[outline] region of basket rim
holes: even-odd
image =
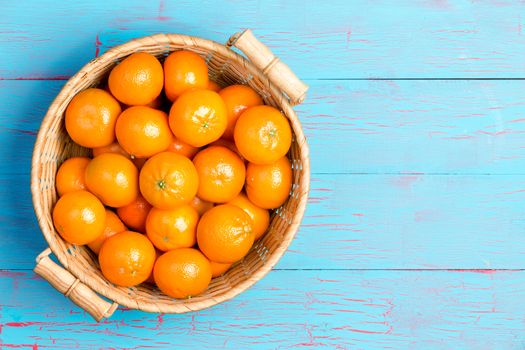
[[[33,205],[39,226],[47,243],[62,265],[78,279],[99,294],[123,306],[148,312],[181,313],[201,310],[219,304],[236,296],[252,286],[269,272],[281,258],[296,234],[304,214],[310,187],[310,176],[309,149],[299,120],[288,100],[264,74],[247,59],[226,46],[211,40],[180,34],[155,34],[134,39],[112,48],[100,56],[91,60],[66,82],[49,107],[41,123],[34,145],[31,166],[31,188]],[[253,75],[260,79],[270,91],[273,97],[277,97],[279,106],[289,120],[296,140],[301,150],[301,160],[303,164],[301,171],[304,183],[293,219],[287,230],[287,235],[265,262],[247,278],[226,291],[214,296],[208,296],[205,300],[185,299],[173,299],[172,303],[161,302],[157,303],[141,300],[139,304],[133,297],[125,296],[115,285],[104,286],[88,274],[83,273],[82,267],[70,262],[75,258],[64,251],[59,245],[53,232],[48,232],[48,227],[42,222],[45,216],[51,216],[49,212],[42,208],[42,197],[39,185],[39,173],[41,154],[38,149],[41,144],[45,142],[45,134],[51,122],[56,116],[56,106],[59,100],[71,101],[72,96],[70,90],[91,70],[109,61],[113,62],[130,54],[131,50],[139,52],[144,45],[153,43],[176,44],[188,45],[188,49],[199,47],[213,51],[225,56],[228,60],[237,61]]]

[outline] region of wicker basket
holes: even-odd
[[[112,49],[90,62],[68,81],[51,105],[43,121],[35,144],[32,162],[31,187],[35,212],[49,247],[37,257],[35,272],[44,278],[54,287],[91,315],[98,321],[111,315],[119,305],[148,312],[171,313],[181,313],[200,310],[230,299],[248,288],[270,271],[284,253],[297,231],[305,209],[309,188],[309,156],[308,147],[299,121],[291,106],[301,102],[304,98],[307,88],[299,79],[262,44],[255,38],[250,30],[233,35],[226,45],[194,37],[172,34],[159,34],[134,40]],[[249,254],[224,275],[214,279],[204,294],[186,300],[176,300],[165,295],[156,288],[145,285],[129,288],[115,286],[106,280],[99,270],[96,256],[88,248],[68,244],[58,235],[53,226],[52,209],[57,197],[55,189],[55,174],[60,163],[71,156],[89,155],[89,150],[76,145],[66,133],[63,120],[64,111],[74,95],[89,87],[96,86],[102,81],[117,62],[132,53],[142,51],[154,54],[161,59],[171,52],[180,49],[191,50],[203,56],[208,62],[211,78],[223,85],[238,83],[247,84],[260,93],[266,104],[277,107],[287,116],[293,129],[294,137],[289,155],[293,165],[293,183],[291,196],[283,206],[273,212],[269,229],[265,236],[255,243]],[[51,252],[55,254],[63,267],[56,264],[49,256]],[[246,54],[247,59],[232,50],[232,45]]]

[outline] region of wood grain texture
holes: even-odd
[[[525,4],[521,1],[420,0],[416,1],[405,0],[395,1],[337,0],[324,3],[313,1],[233,1],[221,2],[205,1],[198,5],[191,1],[152,1],[130,0],[102,1],[66,1],[58,4],[52,0],[30,2],[6,1],[2,3],[2,20],[0,24],[0,42],[10,49],[0,62],[0,78],[63,78],[74,73],[87,61],[111,46],[122,43],[132,38],[158,32],[176,32],[209,38],[224,43],[230,35],[242,28],[250,28],[303,79],[330,78],[381,78],[489,77],[508,78],[525,77],[524,50]]]
[[[179,315],[159,315],[118,309],[111,320],[97,324],[33,273],[20,272],[0,272],[0,349],[22,348],[26,349],[141,349],[146,348],[269,349],[313,348],[318,349],[521,349],[525,341],[523,326],[525,303],[519,302],[525,291],[525,271],[419,271],[415,272],[353,271],[273,271],[251,289],[232,300],[201,312]]]

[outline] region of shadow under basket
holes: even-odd
[[[90,62],[68,81],[51,105],[43,121],[34,147],[31,176],[31,189],[36,216],[49,247],[37,257],[35,272],[47,280],[50,284],[99,321],[105,317],[110,317],[119,305],[129,308],[161,313],[182,313],[204,309],[230,299],[248,288],[267,274],[283,255],[297,231],[305,209],[309,188],[309,151],[300,123],[292,107],[304,99],[307,86],[298,79],[287,66],[276,58],[269,49],[257,40],[249,29],[231,37],[226,45],[199,38],[174,34],[159,34],[134,40],[113,48]],[[106,280],[99,269],[97,258],[87,247],[72,245],[64,241],[54,229],[52,217],[52,210],[57,198],[55,187],[55,177],[58,167],[64,160],[73,156],[89,155],[90,151],[75,144],[67,134],[64,124],[64,112],[72,98],[79,92],[87,88],[97,86],[106,79],[109,72],[118,62],[134,52],[148,52],[163,60],[169,53],[181,49],[190,50],[199,54],[207,61],[211,78],[223,86],[234,84],[247,84],[258,92],[267,104],[278,108],[289,120],[293,133],[293,141],[288,156],[292,162],[293,174],[293,183],[290,196],[284,205],[273,211],[270,227],[264,236],[256,242],[246,257],[221,277],[214,278],[206,292],[198,296],[182,300],[170,298],[155,287],[145,284],[130,288],[116,286]],[[55,263],[50,257],[51,252],[55,254],[62,266]],[[232,45],[242,51],[247,59],[231,49]]]

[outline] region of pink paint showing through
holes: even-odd
[[[95,38],[95,49],[96,47],[95,53],[95,57],[98,57],[100,52],[100,47],[102,44],[102,43],[99,39],[99,34],[97,34]]]
[[[421,177],[412,175],[413,176],[404,176],[396,177],[393,182],[395,186],[396,186],[403,189],[410,189],[415,182],[419,180],[419,178]]]

